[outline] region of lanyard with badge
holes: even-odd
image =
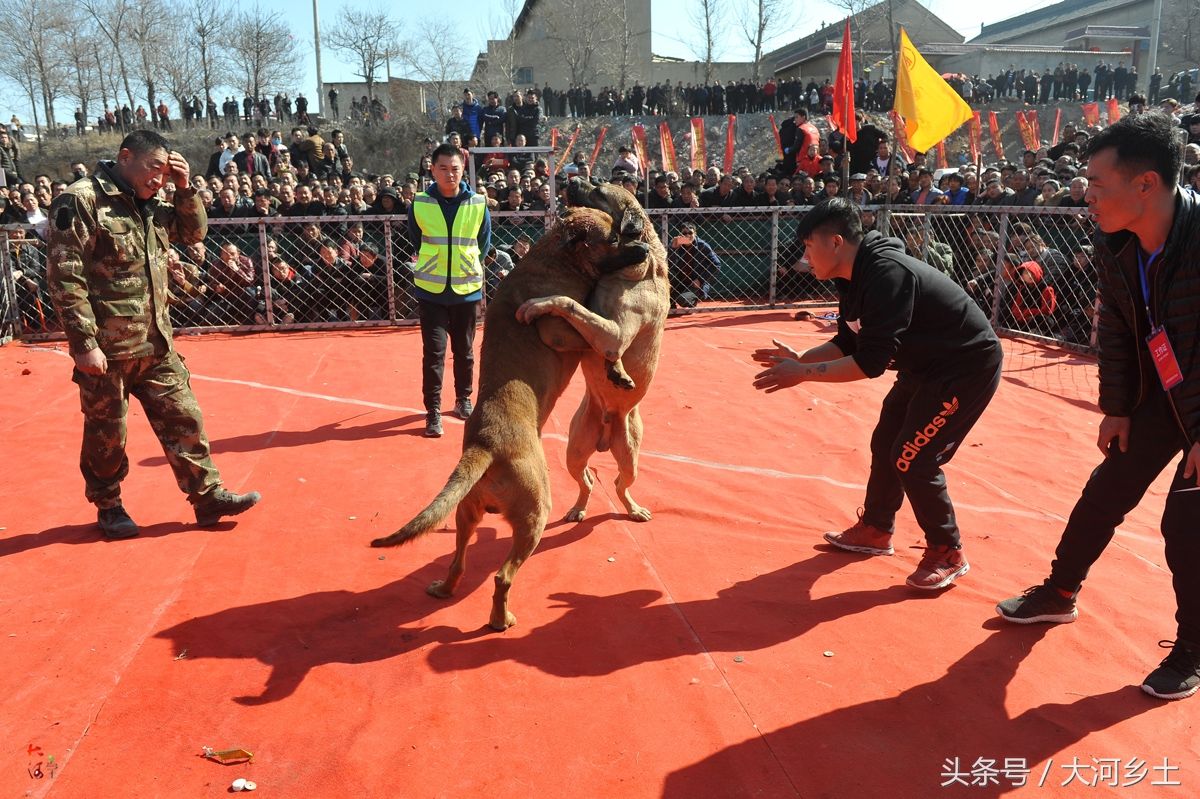
[[[1164,390],[1168,390],[1180,384],[1183,380],[1183,375],[1163,325],[1156,325],[1151,309],[1148,271],[1162,251],[1162,246],[1144,260],[1141,249],[1137,251],[1139,274],[1147,317],[1151,326],[1151,332],[1146,338],[1147,345]]]

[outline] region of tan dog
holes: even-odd
[[[568,190],[571,203],[601,209],[621,220],[621,243],[625,246],[648,246],[650,255],[645,261],[602,277],[588,301],[588,307],[568,296],[541,297],[527,301],[519,313],[528,319],[549,315],[567,321],[590,346],[581,359],[587,391],[571,422],[567,454],[567,468],[579,486],[579,494],[566,519],[576,521],[584,519],[594,480],[587,464],[591,454],[611,448],[619,469],[616,484],[619,499],[635,521],[649,521],[652,513],[633,499],[629,490],[636,478],[643,428],[638,406],[649,387],[658,363],[662,333],[670,303],[667,254],[647,215],[633,195],[619,186],[606,184],[590,189],[575,179]]]
[[[434,529],[456,505],[456,551],[446,579],[429,585],[428,594],[443,598],[451,595],[462,577],[467,546],[485,511],[501,513],[514,530],[513,547],[496,576],[490,626],[501,631],[517,621],[508,608],[508,595],[516,572],[537,546],[550,511],[549,475],[539,435],[547,417],[576,369],[582,353],[570,343],[578,337],[564,323],[550,318],[531,325],[518,321],[517,311],[524,301],[548,290],[584,300],[601,275],[644,260],[649,249],[620,244],[612,217],[593,208],[573,208],[557,228],[541,238],[510,275],[503,280],[487,308],[481,351],[477,405],[465,425],[462,456],[443,489],[423,511],[393,535],[371,541],[374,547],[396,546]]]

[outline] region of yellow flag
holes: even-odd
[[[973,116],[971,109],[959,95],[924,59],[909,39],[905,30],[901,28],[896,90],[894,110],[904,118],[910,147],[919,152],[928,152]]]

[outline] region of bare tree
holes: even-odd
[[[61,0],[47,0],[41,3],[30,0],[1,0],[0,5],[0,35],[4,42],[3,47],[22,51],[16,58],[23,60],[29,72],[29,80],[18,78],[23,88],[30,88],[32,103],[34,96],[41,101],[45,120],[50,128],[55,128],[54,102],[61,95],[66,75],[66,62],[62,54],[58,36],[66,24],[66,6]]]
[[[225,42],[228,26],[228,10],[223,0],[191,0],[184,4],[184,23],[187,31],[186,44],[195,48],[206,102],[212,95],[213,88],[224,83],[226,79],[227,65]]]
[[[232,26],[229,51],[231,63],[244,91],[253,98],[258,98],[269,92],[291,86],[301,70],[303,55],[286,19],[277,11],[268,12],[256,5],[238,15]]]
[[[743,32],[748,42],[754,49],[754,59],[753,82],[759,82],[762,74],[762,56],[765,44],[779,34],[780,30],[788,27],[788,5],[786,0],[753,0],[746,4],[739,21]]]
[[[692,15],[692,22],[704,37],[692,45],[693,53],[704,62],[704,82],[711,85],[714,75],[714,64],[723,53],[723,31],[727,8],[724,0],[694,0]]]
[[[164,38],[160,43],[165,51],[171,53],[171,57],[163,61],[160,73],[165,81],[165,87],[175,100],[181,116],[184,104],[190,101],[189,93],[194,92],[196,76],[201,72],[199,50],[190,45],[190,32],[186,19],[170,18],[164,26]]]
[[[523,5],[521,0],[500,0],[491,4],[491,12],[482,31],[488,44],[487,73],[484,78],[488,87],[497,90],[504,88],[511,90],[515,87],[515,76],[517,68],[516,56],[518,49],[518,44],[514,29]]]
[[[439,17],[429,17],[421,22],[414,36],[402,41],[399,49],[401,62],[408,73],[425,82],[434,93],[439,115],[447,111],[453,88],[463,82],[468,72],[468,65],[460,46],[458,33],[451,22]]]
[[[879,0],[831,0],[832,5],[846,10],[851,26],[856,66],[852,70],[855,75],[862,75],[869,62],[868,49],[883,47],[886,43],[885,38],[873,33],[873,29],[878,30],[880,24],[886,24],[887,12],[887,3]],[[842,23],[836,26],[839,37],[842,29]]]
[[[103,98],[103,79],[96,65],[93,54],[93,44],[96,33],[90,19],[73,5],[68,23],[61,33],[62,53],[67,63],[68,77],[64,85],[64,96],[74,101],[83,115],[85,125],[91,119],[90,110],[91,101],[98,97]]]
[[[156,94],[155,77],[159,74],[166,61],[176,58],[175,48],[164,47],[166,36],[163,23],[166,16],[167,10],[162,0],[129,0],[130,5],[129,24],[127,30],[128,38],[137,49],[141,71],[140,78],[145,89],[147,100],[147,110],[151,118],[155,118]]]
[[[620,33],[614,23],[614,16],[619,10],[613,0],[560,0],[546,9],[545,24],[546,39],[562,63],[566,66],[571,85],[592,83],[601,71],[602,62],[611,59],[614,50],[620,50]]]
[[[131,11],[129,0],[76,0],[95,22],[97,28],[111,46],[110,54],[115,54],[119,76],[124,87],[128,104],[132,110],[136,105],[129,80],[127,64],[125,60],[126,40],[126,31]],[[119,102],[114,84],[113,94],[116,105],[113,111],[119,111]]]
[[[327,30],[324,37],[325,43],[336,52],[343,54],[359,68],[355,74],[365,79],[368,98],[373,99],[377,72],[388,64],[391,58],[399,54],[399,27],[385,11],[356,10],[348,8],[342,11],[339,22]]]

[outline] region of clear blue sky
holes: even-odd
[[[655,54],[692,59],[695,55],[688,42],[697,40],[698,32],[690,21],[697,0],[652,0],[652,49]],[[989,23],[1050,4],[1056,0],[1018,0],[1012,3],[987,4],[960,0],[918,0],[967,38],[978,34],[981,23]],[[503,4],[500,0],[459,0],[439,5],[434,13],[448,17],[458,25],[468,62],[473,64],[475,55],[485,48],[487,37],[507,34],[498,30],[497,7]],[[281,11],[291,22],[296,39],[305,49],[304,70],[295,89],[312,98],[316,93],[311,0],[258,0],[264,8]],[[769,46],[777,47],[813,31],[823,23],[831,23],[844,17],[847,11],[828,0],[796,0],[790,24]],[[748,8],[753,0],[726,0],[730,13],[726,45],[720,56],[721,60],[750,61],[753,53],[736,23],[736,12]],[[7,120],[14,110],[23,119],[31,119],[28,103],[18,86],[0,78],[0,118]],[[356,81],[352,67],[323,49],[323,78],[327,81]],[[410,33],[419,29],[420,7],[433,8],[413,0],[394,5],[394,16]],[[318,0],[322,27],[333,25],[343,7],[364,7],[364,0]],[[71,109],[64,106],[55,111],[69,124]]]

